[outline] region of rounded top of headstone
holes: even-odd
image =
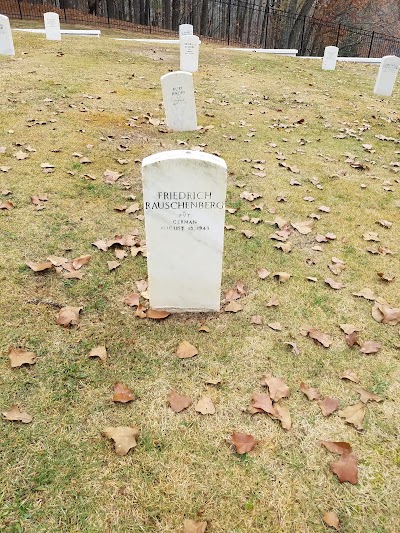
[[[142,162],[142,167],[156,163],[160,162],[178,160],[196,161],[201,162],[205,162],[220,166],[221,168],[226,169],[227,167],[225,160],[219,157],[212,154],[202,152],[193,150],[171,150],[169,151],[159,152],[151,155],[144,158]]]

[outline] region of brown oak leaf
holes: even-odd
[[[328,416],[330,415],[337,410],[339,406],[339,402],[337,399],[329,397],[325,397],[324,399],[319,401],[318,403],[323,415],[324,416]]]
[[[338,531],[340,531],[340,526],[339,519],[336,513],[332,511],[328,512],[323,513],[323,520],[328,526],[332,527]]]
[[[338,478],[341,483],[346,482],[353,484],[358,484],[358,473],[357,458],[355,454],[351,453],[343,453],[338,461],[330,464],[330,469]]]
[[[204,415],[211,414],[211,415],[215,414],[215,407],[212,401],[209,397],[204,396],[200,398],[195,407],[195,410],[200,413]]]
[[[183,533],[203,533],[206,531],[207,525],[207,521],[200,521],[200,522],[193,520],[189,519],[185,519],[184,521],[183,528]]]
[[[99,346],[92,348],[89,354],[88,353],[88,357],[97,357],[104,362],[105,362],[107,358],[107,354],[106,347],[104,346]]]
[[[67,306],[60,309],[56,319],[56,323],[65,327],[72,325],[78,325],[79,321],[79,313],[84,308],[80,307]]]
[[[235,446],[237,454],[243,454],[248,452],[252,450],[252,449],[259,441],[255,439],[252,435],[234,431],[232,434],[231,439],[232,444]]]
[[[360,394],[360,401],[364,403],[366,403],[369,401],[381,402],[384,399],[375,394],[361,387],[357,387],[355,388],[356,392]]]
[[[12,369],[13,368],[19,367],[25,364],[33,365],[36,361],[36,354],[33,352],[27,351],[23,349],[17,348],[10,346],[8,349],[8,355],[10,359]]]
[[[87,264],[91,259],[92,256],[90,255],[85,255],[77,258],[72,261],[73,268],[76,270],[80,269],[83,265]]]
[[[28,423],[32,422],[33,418],[33,417],[26,412],[21,410],[20,409],[16,404],[12,404],[12,405],[9,411],[5,411],[1,413],[3,414],[5,420],[14,421],[19,421],[23,423]]]
[[[310,386],[303,382],[301,382],[300,385],[300,390],[307,396],[309,400],[317,400],[320,398],[320,394],[318,390],[318,389],[310,387]]]
[[[320,331],[315,328],[311,327],[308,331],[308,336],[315,341],[325,347],[328,348],[330,347],[333,341],[329,335],[324,333]]]
[[[114,391],[113,397],[113,401],[115,402],[126,403],[132,401],[136,399],[135,395],[132,390],[127,387],[126,385],[121,382],[117,382],[114,384],[113,393]]]
[[[181,395],[174,390],[170,390],[168,397],[169,404],[172,410],[177,413],[182,411],[191,405],[192,401],[190,397],[189,396]]]
[[[147,318],[158,320],[164,319],[171,315],[170,314],[170,313],[166,311],[151,309],[151,308],[147,310]]]
[[[276,402],[285,397],[289,397],[290,393],[290,389],[284,382],[282,378],[278,377],[274,377],[270,375],[266,375],[264,380],[263,380],[262,384],[268,386],[270,396],[273,401]]]
[[[365,341],[362,345],[360,349],[361,353],[367,354],[376,353],[381,349],[382,345],[379,341]]]
[[[338,413],[340,417],[345,419],[346,422],[355,426],[359,430],[364,429],[362,424],[365,414],[365,404],[361,401],[356,404],[351,405],[340,411]]]
[[[106,427],[102,432],[103,435],[108,438],[113,440],[115,443],[115,450],[116,454],[122,456],[127,454],[131,448],[137,447],[137,443],[136,439],[139,434],[139,428],[135,427],[120,426],[118,427]]]
[[[176,351],[176,355],[180,358],[190,358],[198,354],[198,349],[193,345],[192,344],[185,340],[180,343]]]
[[[53,266],[52,262],[48,261],[44,262],[45,261],[36,263],[32,262],[27,262],[26,265],[30,267],[33,271],[38,272],[53,268]]]

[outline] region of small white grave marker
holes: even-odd
[[[178,150],[158,153],[143,159],[142,168],[144,205],[147,251],[150,306],[155,309],[177,312],[189,312],[220,311],[220,290],[222,267],[227,169],[225,161],[217,156],[195,151]]]
[[[339,49],[339,48],[335,46],[327,46],[324,51],[324,55],[322,65],[322,70],[335,70],[338,55]]]
[[[12,36],[11,29],[8,17],[4,15],[0,15],[0,55],[9,55],[13,56],[15,53]]]
[[[198,36],[192,35],[186,35],[181,37],[180,42],[180,70],[188,72],[197,72],[198,68],[199,50],[200,40]]]
[[[194,87],[192,74],[188,72],[176,71],[162,76],[161,80],[163,99],[166,116],[166,123],[168,127],[175,131],[192,131],[197,129],[197,121],[194,91]]]
[[[193,35],[193,25],[189,24],[181,24],[179,27],[179,37],[181,38],[182,36],[189,35]]]
[[[44,20],[46,36],[46,40],[61,40],[61,31],[60,26],[59,17],[58,13],[52,12],[48,12],[44,14]]]
[[[394,56],[383,56],[378,73],[374,89],[374,93],[378,95],[387,96],[391,96],[393,90],[397,75],[400,65],[400,57]]]

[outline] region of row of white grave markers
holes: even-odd
[[[200,40],[198,36],[192,35],[185,35],[180,38],[180,70],[188,72],[197,72],[198,70],[199,48],[200,44]]]
[[[10,24],[8,17],[4,15],[0,15],[0,55],[8,55],[12,56],[16,54],[15,53],[13,41]]]
[[[374,89],[374,94],[382,96],[391,96],[392,94],[398,71],[400,67],[400,58],[396,56],[393,55],[389,56],[384,56],[381,61]],[[324,55],[322,65],[322,70],[335,70],[339,49],[337,46],[327,46],[324,51]]]
[[[164,107],[166,116],[166,123],[168,127],[174,131],[193,131],[197,129],[197,120],[193,78],[192,74],[188,72],[178,71],[166,74],[161,77],[161,83]]]

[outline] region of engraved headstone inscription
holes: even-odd
[[[218,157],[204,152],[178,150],[157,153],[143,159],[142,166],[143,190],[147,252],[150,306],[154,309],[176,312],[203,312],[220,310],[220,291],[222,268],[227,170],[225,161]]]
[[[164,106],[166,117],[166,123],[169,128],[175,131],[192,131],[197,129],[197,120],[193,79],[192,74],[188,72],[178,71],[166,74],[161,77],[161,82]]]
[[[200,40],[198,36],[192,35],[186,35],[180,38],[180,70],[188,72],[197,72],[198,68],[199,50]]]
[[[339,49],[338,47],[334,46],[327,46],[324,51],[324,55],[322,65],[322,70],[335,70],[338,55]]]
[[[4,15],[0,15],[0,55],[9,55],[13,56],[15,53],[12,36],[11,29],[8,17]]]
[[[48,12],[44,14],[44,20],[46,36],[46,40],[61,40],[61,31],[60,26],[59,17],[58,13],[52,12]]]
[[[378,95],[387,96],[391,96],[392,94],[397,75],[400,65],[400,57],[395,56],[384,56],[382,59],[374,88],[374,94]]]
[[[189,24],[181,24],[179,27],[179,38],[180,38],[185,35],[193,35],[193,25]]]

